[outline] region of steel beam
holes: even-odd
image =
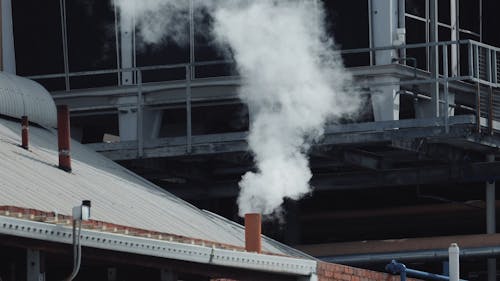
[[[443,118],[432,119],[418,119],[364,123],[328,126],[325,130],[325,136],[316,146],[348,145],[392,142],[399,139],[430,138],[447,138],[456,140],[463,139],[472,135],[471,127],[475,122],[474,116],[453,116],[449,121],[450,130],[447,134]],[[191,155],[196,155],[238,152],[248,152],[248,147],[246,142],[247,132],[233,133],[193,136],[191,141],[192,147]],[[186,137],[177,137],[147,141],[144,145],[144,157],[171,157],[187,155],[185,145],[187,141]],[[137,155],[137,141],[124,141],[119,143],[101,143],[88,145],[89,147],[113,160],[128,160],[135,159]],[[500,148],[500,139],[490,138],[497,141]]]
[[[474,163],[464,164],[455,167],[441,166],[433,166],[417,168],[410,168],[386,170],[336,173],[318,175],[313,177],[311,184],[316,192],[321,191],[346,190],[419,185],[433,184],[447,182],[461,183],[476,182],[483,182],[487,179],[495,179],[499,178],[500,162],[495,162],[491,163]],[[212,182],[208,184],[171,184],[167,186],[167,190],[180,197],[186,199],[230,198],[235,196],[239,193],[238,180],[223,182]]]

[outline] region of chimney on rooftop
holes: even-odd
[[[29,132],[28,134],[29,126],[29,121],[27,116],[22,116],[21,122],[22,128],[22,142],[21,147],[27,150],[29,149]]]
[[[57,108],[58,137],[59,164],[59,168],[67,172],[71,172],[70,142],[70,123],[68,105],[58,105]]]
[[[255,213],[245,214],[245,247],[246,251],[250,252],[254,252],[261,253],[261,214]]]

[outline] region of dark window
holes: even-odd
[[[117,67],[116,43],[114,9],[109,0],[72,0],[66,2],[68,42],[68,51],[70,72],[99,70],[102,69],[113,69]],[[93,87],[117,85],[117,74],[110,75],[84,76],[71,78],[71,88]]]
[[[480,0],[459,0],[460,19],[460,29],[463,29],[475,32],[475,33],[479,33],[480,25]]]
[[[59,0],[16,0],[12,1],[13,19],[14,36],[16,55],[16,61],[17,73],[24,76],[31,75],[60,73],[64,72],[64,66],[62,48],[61,23]]]
[[[118,114],[102,114],[96,113],[96,115],[90,116],[81,116],[71,117],[71,123],[72,127],[77,128],[81,130],[81,143],[98,143],[103,142],[103,137],[105,134],[109,134],[117,136],[119,135],[118,122]]]
[[[406,13],[410,14],[424,18],[426,17],[426,0],[406,0],[405,5]]]
[[[483,41],[487,44],[493,45],[499,47],[500,45],[500,36],[498,36],[498,26],[500,26],[500,18],[498,14],[500,10],[500,1],[496,0],[487,0],[483,2],[483,22],[488,24],[483,24]]]
[[[450,0],[438,0],[438,21],[442,23],[449,24],[451,24],[451,19]]]
[[[139,29],[136,30],[137,37],[136,41],[137,67],[146,66],[178,64],[184,64],[189,62],[189,41],[177,41],[177,42],[165,37],[160,42],[148,44],[141,39]],[[143,82],[150,82],[174,80],[183,80],[186,76],[186,70],[180,66],[180,68],[149,71],[143,72]],[[184,28],[185,34],[189,34],[189,24],[186,20]]]
[[[213,134],[235,132],[248,131],[248,110],[246,106],[242,104],[227,104],[229,105],[205,106],[192,106],[192,134],[196,135]],[[165,137],[186,136],[186,112],[185,108],[173,108],[164,111],[160,133],[160,137]]]
[[[334,37],[335,41],[341,49],[369,48],[369,38],[368,5],[367,0],[354,0],[348,1],[338,0],[334,1],[330,0],[325,0],[324,4],[327,11],[327,16],[329,21],[328,28],[329,33]],[[369,64],[369,53],[361,53],[363,54],[347,55],[343,56],[344,62],[346,66],[360,66]]]
[[[406,38],[407,44],[411,44],[424,43],[426,42],[426,32],[425,34],[426,23],[412,18],[406,17],[406,26],[407,36]],[[426,48],[425,47],[421,48],[413,48],[407,50],[407,57],[411,57],[417,59],[417,67],[421,69],[427,69]]]

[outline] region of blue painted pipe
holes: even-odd
[[[448,276],[446,276],[430,273],[412,269],[407,268],[405,265],[394,260],[392,260],[385,268],[388,272],[394,275],[399,274],[401,281],[406,281],[407,276],[425,280],[446,281],[450,280]],[[460,279],[460,281],[465,281],[467,280]]]

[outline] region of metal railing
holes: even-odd
[[[338,51],[339,56],[362,54],[368,54],[372,57],[376,57],[379,52],[391,51],[409,54],[413,50],[422,49],[426,51],[435,48],[439,50],[435,63],[439,64],[439,73],[429,73],[419,67],[417,59],[412,57],[401,57],[392,61],[413,67],[414,73],[413,78],[403,79],[395,83],[383,83],[371,81],[361,81],[357,86],[367,88],[388,85],[396,85],[406,87],[423,85],[428,84],[436,89],[442,88],[442,95],[436,95],[440,98],[430,100],[437,107],[436,117],[443,117],[448,130],[449,107],[457,106],[449,103],[449,83],[453,81],[463,81],[475,86],[475,104],[471,105],[477,120],[477,130],[481,131],[484,126],[492,135],[495,122],[500,122],[500,94],[498,90],[500,79],[499,69],[500,65],[500,48],[494,47],[471,40],[437,42],[345,50]],[[196,75],[196,68],[209,66],[234,65],[234,61],[226,60],[198,62],[138,67],[76,72],[30,76],[28,78],[37,80],[65,78],[66,90],[69,94],[72,90],[71,85],[71,78],[115,74],[119,77],[126,73],[133,73],[134,80],[125,84],[120,78],[114,86],[137,87],[138,129],[138,146],[139,156],[142,156],[143,147],[142,140],[142,114],[144,103],[143,95],[144,73],[152,71],[177,70],[185,69],[185,78],[177,81],[185,82],[187,124],[186,137],[186,152],[191,152],[192,135],[191,112],[191,91],[192,83],[198,79]],[[365,66],[374,66],[372,60]],[[417,77],[417,69],[422,74]],[[457,56],[452,58],[449,54]]]

